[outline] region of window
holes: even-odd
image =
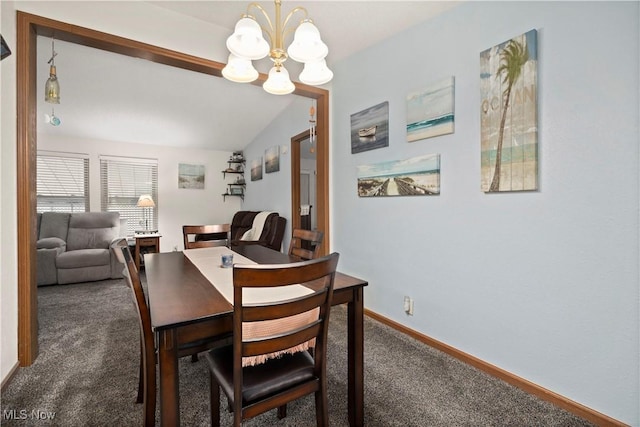
[[[157,160],[100,156],[101,211],[120,212],[120,219],[127,219],[127,235],[133,235],[136,230],[145,230],[147,222],[150,230],[156,230],[158,221],[158,181]],[[155,202],[156,207],[144,208],[137,206],[138,198],[144,194],[150,194]]]
[[[40,151],[37,154],[37,212],[41,213],[50,211],[57,212],[80,212],[89,211],[90,207],[89,200],[89,155],[69,153],[60,153]]]

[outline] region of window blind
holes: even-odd
[[[147,222],[150,230],[156,230],[158,221],[158,172],[157,159],[146,159],[100,156],[101,206],[101,211],[119,212],[122,219],[127,219],[127,235],[133,235],[136,230],[145,230]],[[143,208],[136,205],[141,194],[150,194],[157,205],[153,208]]]
[[[89,211],[90,207],[89,198],[89,155],[69,153],[38,152],[36,170],[37,180],[37,212],[41,213],[50,211],[57,212],[80,212]]]

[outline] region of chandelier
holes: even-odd
[[[328,53],[328,47],[322,42],[319,31],[308,16],[306,9],[302,7],[297,7],[290,11],[282,21],[281,16],[281,0],[275,0],[275,25],[263,7],[256,3],[249,4],[245,13],[236,24],[234,32],[227,40],[226,45],[230,53],[227,64],[222,71],[223,76],[229,80],[242,83],[251,82],[258,78],[258,73],[251,61],[262,59],[268,55],[273,65],[263,86],[264,90],[272,94],[283,95],[292,93],[295,88],[284,65],[288,57],[305,65],[298,79],[303,83],[314,86],[325,84],[332,79],[334,73],[327,67],[325,58]],[[260,25],[255,16],[250,13],[252,8],[261,13],[266,25]],[[295,30],[293,41],[285,51],[284,39]],[[294,24],[292,19],[297,13],[302,18]],[[267,35],[270,43],[265,40],[263,33]]]

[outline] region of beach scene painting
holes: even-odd
[[[452,133],[454,132],[454,92],[455,80],[453,76],[437,82],[419,91],[412,92],[407,95],[407,141],[410,142]]]
[[[485,192],[499,192],[530,191],[538,189],[537,61],[537,30],[532,30],[484,51],[480,55],[480,83],[481,93],[480,104],[481,126],[481,189]]]
[[[280,170],[280,156],[279,145],[268,148],[265,152],[265,172],[268,173],[276,172]]]
[[[250,172],[251,176],[251,181],[257,181],[262,179],[263,172],[262,165],[262,157],[258,158],[260,159],[252,160],[251,164],[251,168]]]
[[[357,176],[358,184],[358,196],[363,197],[410,196],[440,195],[440,154],[429,154],[404,160],[389,161],[375,164],[358,166]]]
[[[179,163],[178,168],[178,188],[185,189],[204,189],[205,181],[205,166],[203,165],[185,164]]]
[[[389,145],[389,102],[383,102],[367,109],[351,115],[351,152],[354,154],[375,149],[386,147]]]

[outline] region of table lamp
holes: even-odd
[[[139,197],[138,203],[137,201],[137,206],[140,207],[144,208],[143,214],[144,212],[145,227],[145,231],[149,233],[148,220],[148,209],[151,208],[155,207],[155,204],[150,194],[144,194]]]

